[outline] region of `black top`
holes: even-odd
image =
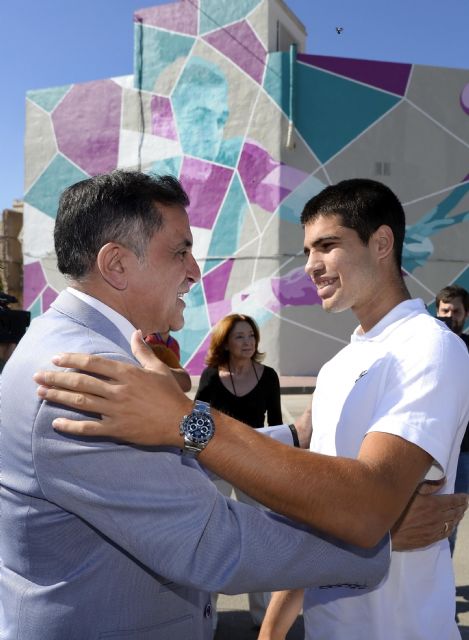
[[[212,407],[230,416],[255,428],[262,428],[265,424],[265,415],[267,411],[267,424],[271,426],[283,423],[281,410],[280,393],[280,385],[278,376],[274,369],[264,365],[262,373],[256,386],[249,392],[242,396],[236,396],[225,387],[220,379],[217,368],[207,367],[202,373],[195,399],[209,402]]]
[[[467,334],[462,333],[459,337],[463,340],[466,345],[469,351],[469,335]]]

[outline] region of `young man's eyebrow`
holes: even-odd
[[[326,235],[321,237],[316,240],[310,245],[305,245],[304,248],[304,254],[309,253],[309,252],[311,248],[315,248],[326,242],[340,240],[340,237],[336,235]]]

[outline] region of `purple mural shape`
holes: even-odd
[[[374,87],[379,88],[400,96],[404,96],[406,91],[412,65],[403,63],[399,63],[341,58],[303,54],[298,54],[298,60],[312,66],[341,75],[350,79],[359,81]]]
[[[229,58],[255,80],[260,84],[262,81],[265,67],[266,55],[266,51],[255,33],[246,21],[241,21],[216,31],[204,37],[205,40]]]
[[[180,0],[176,2],[139,10],[134,13],[134,22],[141,22],[147,25],[161,28],[189,35],[197,35],[198,17],[198,0]]]
[[[243,148],[239,162],[238,169],[239,173],[250,202],[257,204],[267,211],[274,212],[284,198],[302,182],[306,179],[307,173],[274,160],[265,149],[252,142],[246,142]]]
[[[40,261],[37,261],[32,263],[24,265],[24,286],[23,307],[28,310],[43,290],[47,283]]]
[[[232,177],[233,170],[198,159],[185,157],[183,161],[180,177],[181,182],[190,200],[188,212],[191,225],[204,228],[211,229],[224,198]]]
[[[291,271],[284,276],[277,278],[272,278],[271,283],[273,293],[279,301],[282,306],[307,306],[317,304],[321,304],[321,300],[318,295],[316,289],[312,284],[311,280],[306,274],[302,266]]]
[[[184,365],[186,370],[188,371],[190,375],[200,375],[201,371],[205,368],[205,356],[210,344],[211,337],[209,334],[205,339],[201,346],[199,348],[193,355],[189,361]]]
[[[469,83],[465,85],[465,86],[462,90],[460,96],[460,102],[461,106],[465,113],[469,115]]]
[[[227,286],[230,277],[234,262],[234,259],[228,259],[208,273],[203,278],[205,297],[208,304],[224,299]]]
[[[118,160],[122,89],[113,80],[102,80],[74,86],[54,111],[52,116],[59,150],[73,162],[90,175],[109,172],[116,168]]]
[[[45,289],[45,290],[42,295],[42,310],[43,312],[47,311],[47,310],[57,297],[59,293],[49,286]]]
[[[151,104],[151,131],[153,135],[173,140],[178,140],[177,132],[173,116],[172,106],[169,98],[156,95],[152,97]]]
[[[203,277],[203,283],[208,310],[210,322],[212,326],[223,317],[231,312],[231,299],[225,300],[225,296],[226,290],[234,262],[233,258],[223,262],[222,264],[215,268]]]

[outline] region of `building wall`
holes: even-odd
[[[27,96],[24,250],[25,273],[24,304],[35,315],[46,309],[65,283],[55,267],[52,233],[59,194],[68,185],[83,178],[120,167],[178,175],[191,199],[189,213],[203,278],[187,297],[186,326],[178,335],[185,364],[194,375],[201,371],[212,325],[232,311],[253,315],[260,325],[265,359],[284,375],[311,375],[346,342],[356,323],[351,313],[328,315],[321,310],[318,297],[305,276],[299,215],[305,202],[325,186],[347,177],[369,177],[382,180],[397,192],[404,204],[409,222],[403,259],[410,291],[430,304],[439,288],[454,281],[469,289],[467,249],[469,209],[469,71],[308,55],[287,50],[293,40],[303,52],[305,35],[301,24],[281,0],[181,0],[175,3],[138,11],[135,15],[134,75],[31,92]]]

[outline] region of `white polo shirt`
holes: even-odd
[[[314,428],[311,449],[324,454],[357,457],[364,436],[371,431],[380,431],[400,436],[427,451],[435,459],[429,477],[448,477],[443,492],[452,492],[460,444],[469,418],[469,395],[467,391],[469,376],[469,358],[465,345],[444,325],[430,316],[421,300],[408,300],[397,306],[366,334],[356,330],[349,344],[321,369],[315,390],[312,415]],[[455,619],[455,591],[452,565],[447,539],[421,550],[409,552],[393,552],[389,574],[376,590],[352,591],[346,589],[308,590],[305,597],[304,615],[307,640],[452,640],[460,638]]]

